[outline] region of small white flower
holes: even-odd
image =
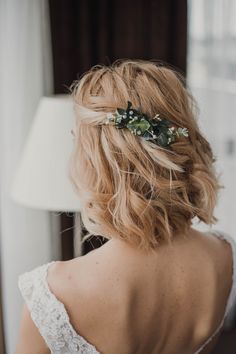
[[[184,127],[185,128],[180,128],[178,129],[179,133],[185,137],[188,137],[189,135],[188,129]]]
[[[114,117],[113,113],[109,112],[108,112],[106,116],[108,120],[113,120],[114,118]]]
[[[154,117],[154,119],[157,118],[158,120],[162,120],[159,118],[160,114],[156,114]]]

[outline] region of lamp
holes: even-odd
[[[40,101],[30,132],[23,151],[22,157],[13,182],[10,196],[16,202],[32,208],[54,211],[64,211],[75,212],[80,210],[81,206],[79,198],[74,191],[68,176],[69,157],[73,147],[71,132],[74,117],[72,100],[69,95],[57,95],[49,97],[43,97]]]

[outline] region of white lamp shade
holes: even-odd
[[[30,133],[24,148],[21,160],[14,179],[11,191],[11,198],[16,202],[32,208],[43,209],[54,211],[65,211],[72,212],[79,211],[81,207],[79,198],[74,191],[69,176],[69,160],[73,147],[73,138],[71,132],[74,125],[74,115],[72,99],[67,95],[57,95],[49,97],[43,97],[40,102],[31,128]]]

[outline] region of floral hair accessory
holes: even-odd
[[[153,118],[149,118],[146,114],[142,113],[140,109],[135,109],[131,108],[133,104],[128,100],[128,105],[126,109],[119,108],[118,107],[114,113],[107,113],[106,118],[105,124],[111,124],[115,126],[119,129],[123,128],[127,128],[135,135],[137,135],[162,147],[167,147],[177,139],[181,137],[188,137],[189,135],[187,128],[183,127],[174,127],[172,123],[168,120],[164,118],[160,118],[159,114],[156,114]]]

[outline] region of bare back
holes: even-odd
[[[119,240],[112,239],[98,249],[86,255],[67,262],[57,262],[49,269],[48,282],[51,290],[65,306],[73,326],[78,333],[95,346],[103,354],[169,354],[173,353],[191,354],[198,349],[219,325],[224,314],[227,300],[230,292],[232,279],[232,256],[229,244],[210,235],[205,235],[192,229],[188,239],[180,237],[176,238],[171,246],[167,245],[161,246],[155,254],[146,255]],[[205,348],[204,353],[208,353],[209,349]]]

